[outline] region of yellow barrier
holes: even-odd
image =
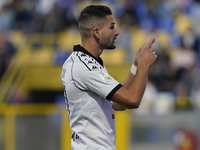
[[[9,105],[5,104],[1,104],[0,107],[0,115],[4,115],[5,116],[5,120],[4,143],[5,150],[15,150],[16,148],[16,141],[15,136],[16,130],[15,132],[16,120],[16,116],[23,115],[30,115],[28,116],[35,115],[39,115],[37,116],[44,115],[53,115],[58,114],[62,116],[61,133],[61,150],[70,150],[71,148],[71,143],[70,145],[71,139],[71,130],[69,126],[67,112],[64,106],[63,105],[49,104],[13,104]],[[129,150],[129,145],[130,145],[129,141],[130,133],[130,115],[129,111],[126,111],[122,112],[115,112],[116,117],[116,134],[117,136],[116,140],[117,150]]]
[[[69,127],[67,113],[66,109],[63,106],[61,110],[60,108],[62,107],[60,105],[50,104],[22,104],[24,105],[18,104],[7,105],[5,104],[1,104],[0,107],[0,114],[4,115],[5,117],[5,125],[4,138],[5,143],[4,148],[5,146],[5,150],[14,150],[16,149],[15,134],[15,129],[16,123],[15,119],[17,115],[48,115],[59,114],[62,116],[61,137],[61,150],[70,150],[71,148],[70,144],[71,136],[71,131]]]
[[[131,125],[131,114],[129,110],[128,110],[121,112],[122,111],[118,112],[115,112],[116,131],[116,149],[119,150],[130,150],[130,135],[131,131],[130,133]]]

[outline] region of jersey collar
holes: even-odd
[[[98,59],[95,57],[93,55],[80,45],[74,45],[74,47],[73,51],[79,51],[84,53],[92,57],[98,62],[99,62],[99,64],[103,67],[104,67],[103,62],[103,61],[99,56],[99,59]]]

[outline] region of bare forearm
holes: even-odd
[[[123,83],[122,84],[123,86],[127,88],[132,82],[134,78],[135,74],[134,76],[130,71],[127,77]],[[126,110],[126,107],[125,107],[114,102],[113,101],[113,106],[112,104],[113,109],[117,111],[121,111]]]
[[[126,108],[131,109],[138,108],[142,99],[145,89],[147,83],[148,75],[148,68],[144,67],[140,67],[142,68],[138,68],[138,72],[137,73],[133,79],[127,87],[123,86],[121,89],[120,87],[119,91],[113,96],[112,101]]]
[[[129,99],[130,99],[137,105],[135,106],[139,106],[142,99],[143,95],[145,91],[146,86],[148,79],[148,67],[140,67],[142,68],[138,68],[138,71],[134,78],[127,88],[129,92]]]
[[[123,83],[121,84],[125,87],[128,87],[133,80],[135,75],[133,75],[130,71],[127,77]]]

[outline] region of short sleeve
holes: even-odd
[[[117,90],[123,86],[111,76],[108,73],[105,68],[103,69],[94,69],[90,70],[88,69],[83,65],[84,66],[74,67],[74,68],[72,72],[73,79],[77,87],[82,90],[88,90],[93,92],[100,96],[109,100],[110,100]]]

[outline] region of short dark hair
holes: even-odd
[[[106,16],[108,15],[112,15],[112,11],[111,10],[108,6],[98,5],[90,5],[86,7],[81,11],[81,13],[79,19],[79,28],[81,35],[82,39],[90,37],[91,32],[94,27],[97,26],[102,27],[106,20],[107,20]]]

